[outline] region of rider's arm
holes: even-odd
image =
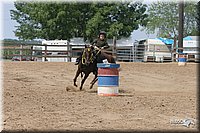
[[[105,44],[102,48],[102,49],[106,49],[110,47],[106,41]]]
[[[90,45],[93,45],[97,43],[97,39],[93,41]]]

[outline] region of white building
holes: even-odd
[[[154,39],[147,39],[141,40],[135,43],[134,46],[134,60],[137,61],[145,61],[143,62],[152,61],[160,62],[167,61],[171,61],[172,57],[171,49],[172,45],[173,44],[166,44],[165,40],[168,40],[164,38],[156,38]]]
[[[33,50],[44,50],[42,51],[33,51],[33,55],[39,55],[37,56],[43,55],[45,54],[45,45],[48,45],[47,48],[47,56],[50,56],[46,58],[48,62],[75,62],[77,57],[80,56],[81,52],[85,47],[85,42],[84,44],[83,38],[74,38],[70,40],[70,42],[66,40],[46,40],[42,41],[42,45],[44,45],[44,46],[33,46]],[[45,58],[46,57],[37,57],[36,60],[39,61],[45,61]],[[60,57],[55,57],[57,56],[62,56]],[[52,46],[48,46],[50,45],[52,45]],[[73,52],[71,51],[72,49],[73,51]]]
[[[147,39],[141,40],[135,43],[134,42],[131,38],[122,38],[124,39],[116,40],[116,57],[117,61],[126,61],[130,62],[137,61],[149,61],[149,60],[161,62],[166,59],[166,58],[171,60],[171,44],[168,45],[164,43],[164,42],[157,38],[153,39]],[[47,61],[54,62],[75,62],[77,57],[80,56],[81,53],[85,46],[85,41],[84,43],[83,38],[72,38],[69,43],[67,40],[48,40],[42,41],[42,45],[48,45],[47,50],[48,50],[47,55],[53,57],[46,57]],[[45,46],[33,46],[33,49],[39,49],[44,51],[36,51],[32,53],[35,55],[44,55]],[[110,46],[109,51],[113,51],[113,39],[106,40]],[[38,61],[45,61],[44,57],[40,57],[42,58],[38,58]],[[55,56],[64,56],[59,58]],[[61,52],[56,52],[56,50],[58,50]],[[70,52],[67,51],[72,51]]]
[[[200,49],[199,42],[199,36],[188,36],[184,38],[183,41],[183,54],[184,52],[187,56],[187,60],[190,61],[199,61],[199,47]]]
[[[68,43],[70,43],[66,40],[44,40],[43,42],[42,40],[42,45],[44,45],[44,46],[33,46],[33,50],[44,50],[42,51],[33,51],[33,55],[43,55],[45,54],[45,45],[48,45],[46,48],[47,52],[47,56],[50,56],[46,58],[48,60],[46,61],[53,62],[66,62],[70,61],[70,59],[68,56],[67,58],[68,52],[66,51],[70,50]],[[45,61],[45,57],[37,57],[36,60],[39,61]],[[55,57],[57,56],[64,56],[62,57]]]

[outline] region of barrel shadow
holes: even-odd
[[[121,89],[119,89],[119,93],[128,93],[128,91]]]
[[[136,95],[130,94],[120,94],[117,96],[122,97],[134,97]]]
[[[128,91],[124,90],[119,90],[119,93],[130,93]],[[89,93],[97,93],[97,90],[92,90],[90,91],[86,91]]]
[[[86,92],[90,93],[96,93],[97,95],[97,90],[93,90],[89,91]]]
[[[119,96],[120,97],[134,97],[135,95],[136,94],[132,94],[128,91],[120,89],[119,92],[119,93],[117,97]],[[98,93],[97,90],[90,90],[92,91],[87,91],[88,93],[92,93],[97,94]]]
[[[119,89],[119,95],[117,96],[124,97],[133,97],[135,95],[129,91],[121,89]]]

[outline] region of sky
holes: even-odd
[[[0,18],[1,22],[0,20],[1,24],[0,32],[1,30],[0,40],[7,39],[19,39],[15,36],[14,31],[15,29],[16,31],[16,27],[14,27],[18,25],[18,23],[14,20],[12,20],[10,14],[10,10],[11,10],[15,9],[14,5],[14,1],[11,0],[7,2],[6,1],[0,2],[0,8],[1,6],[0,10],[1,14],[0,13],[1,19]],[[138,40],[148,38],[155,38],[156,36],[156,34],[149,34],[149,35],[145,33],[145,31],[136,30],[135,32],[134,30],[131,36],[132,40]]]
[[[18,24],[15,20],[12,20],[10,14],[10,10],[15,9],[14,4],[15,3],[11,1],[9,2],[2,3],[3,7],[2,11],[3,15],[2,13],[3,21],[1,22],[2,26],[2,38],[0,38],[0,40],[7,38],[16,39],[17,39],[17,38],[14,33],[13,31],[15,30],[15,26],[19,25]]]

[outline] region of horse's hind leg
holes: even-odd
[[[109,54],[109,58],[108,62],[111,63],[116,63],[115,59],[110,55]]]
[[[111,56],[111,61],[112,63],[116,63],[115,59]]]
[[[80,72],[79,68],[76,73],[74,80],[73,78],[74,83],[74,87],[75,85],[77,88],[76,80],[77,82],[77,78],[81,72]]]
[[[107,59],[109,63],[116,63],[114,58],[110,55],[103,52],[101,52],[101,55],[102,59]]]
[[[89,75],[90,74],[86,73],[82,81],[81,82],[80,90],[82,90],[83,85],[85,81]]]

